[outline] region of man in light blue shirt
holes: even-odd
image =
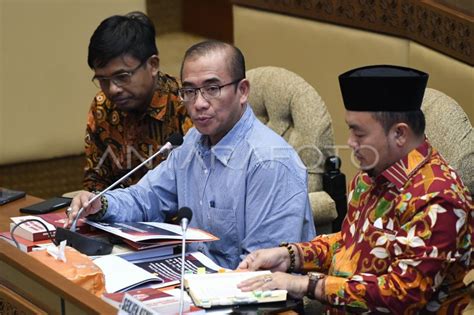
[[[194,45],[186,52],[181,70],[182,86],[180,95],[195,126],[185,137],[183,145],[172,152],[166,161],[147,173],[137,184],[125,189],[118,189],[104,194],[105,198],[88,205],[91,194],[85,192],[73,199],[73,218],[82,204],[86,207],[84,212],[93,218],[103,221],[161,221],[177,212],[180,207],[187,206],[193,210],[193,218],[189,226],[205,230],[219,237],[219,241],[190,244],[190,250],[199,250],[223,267],[236,268],[242,257],[253,250],[275,246],[282,240],[293,242],[310,241],[315,235],[315,231],[312,214],[308,198],[306,169],[294,149],[281,138],[258,120],[247,102],[250,86],[245,76],[245,65],[243,55],[235,46],[216,41],[208,41]]]

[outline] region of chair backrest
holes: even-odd
[[[434,89],[426,88],[422,106],[426,121],[426,128],[425,132],[431,143],[457,172],[472,194],[474,193],[474,135],[473,128],[466,114],[456,101],[443,93]]]
[[[282,68],[268,66],[247,70],[247,77],[250,82],[250,91],[249,102],[257,117],[269,127],[284,138],[289,144],[293,146],[308,169],[308,178],[309,192],[322,191],[322,175],[324,171],[324,163],[327,157],[334,154],[334,139],[332,127],[332,121],[324,102],[313,87],[297,74]]]

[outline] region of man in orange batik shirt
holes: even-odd
[[[86,164],[83,183],[84,188],[89,191],[100,191],[109,186],[158,150],[172,133],[184,134],[193,126],[178,95],[178,83],[176,79],[159,71],[159,60],[154,25],[146,15],[140,12],[132,12],[123,16],[117,15],[107,18],[99,25],[90,39],[88,59],[88,64],[94,71],[93,81],[100,90],[95,97],[89,110],[85,142]],[[162,161],[162,156],[157,158],[124,180],[119,187],[127,187],[137,182],[144,174]]]
[[[469,302],[468,292],[462,280],[470,267],[473,226],[473,203],[468,191],[457,174],[431,145],[424,135],[425,121],[421,106],[428,75],[415,69],[385,65],[359,68],[344,73],[339,78],[350,134],[348,142],[360,164],[361,170],[349,185],[348,210],[341,232],[319,236],[307,243],[287,244],[278,248],[258,250],[248,255],[239,267],[243,269],[270,269],[277,272],[269,276],[253,278],[238,285],[244,290],[286,288],[291,296],[300,297],[305,295],[330,305],[333,311],[340,309],[392,314],[460,314]],[[284,271],[308,272],[307,276],[291,275]]]

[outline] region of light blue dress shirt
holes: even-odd
[[[315,235],[315,229],[307,191],[307,173],[305,167],[295,151],[287,142],[258,120],[248,104],[246,110],[236,125],[215,145],[210,148],[207,144],[208,137],[202,135],[193,127],[187,134],[183,144],[169,155],[168,159],[146,174],[137,184],[125,189],[119,189],[106,193],[108,209],[101,221],[163,221],[167,215],[172,216],[180,207],[188,206],[194,213],[189,226],[205,230],[220,238],[218,241],[188,244],[188,250],[199,250],[225,268],[236,268],[243,256],[257,249],[277,246],[282,241],[295,242],[310,241]]]

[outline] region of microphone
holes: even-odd
[[[60,242],[66,239],[70,245],[86,255],[102,255],[109,254],[113,247],[108,243],[84,236],[76,232],[77,222],[85,208],[81,207],[73,221],[69,230],[62,228],[57,228],[56,235],[56,241]],[[181,145],[183,142],[183,137],[177,133],[172,133],[165,144],[156,152],[129,172],[89,200],[89,204],[100,198],[103,194],[112,189],[125,179],[157,156],[171,151],[173,147]]]
[[[192,210],[187,207],[183,207],[178,210],[177,217],[181,227],[182,231],[182,240],[181,263],[180,288],[179,311],[179,315],[183,314],[183,308],[184,286],[184,282],[185,260],[185,249],[186,231],[189,224],[192,218]]]
[[[186,207],[181,207],[183,208],[180,208],[177,214],[177,219],[180,224],[183,233],[185,233],[190,222],[192,218],[192,211],[190,208]]]

